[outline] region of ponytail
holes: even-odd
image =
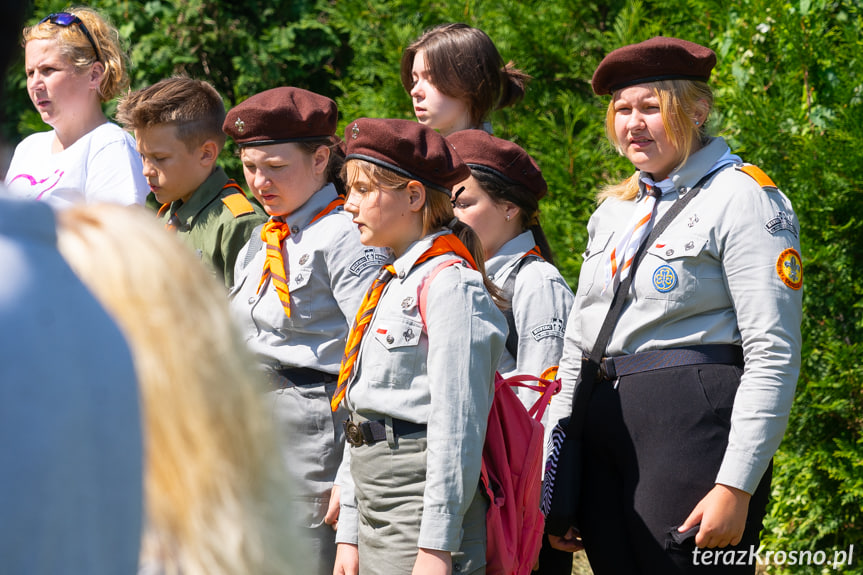
[[[524,97],[527,83],[532,77],[521,70],[515,68],[514,62],[510,61],[501,70],[501,93],[500,98],[495,108],[499,110],[513,105],[517,103]]]

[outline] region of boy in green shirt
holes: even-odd
[[[242,190],[216,163],[226,138],[221,128],[225,117],[225,108],[220,95],[209,83],[185,77],[173,77],[162,80],[152,86],[130,93],[118,104],[117,119],[126,129],[133,130],[143,163],[143,172],[157,201],[162,205],[158,213],[167,228],[175,230],[195,251],[229,289],[233,284],[234,263],[240,250],[248,240],[254,228],[266,221],[267,217],[261,208],[247,199]]]

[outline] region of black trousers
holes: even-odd
[[[713,573],[749,575],[755,573],[755,565],[705,565],[694,553],[694,538],[677,545],[670,536],[712,488],[727,445],[731,411],[743,368],[727,365],[698,365],[664,369],[621,377],[616,383],[605,381],[599,383],[590,402],[584,436],[584,472],[579,523],[588,558],[595,575],[664,575]],[[743,541],[730,549],[748,551],[753,544],[756,549],[769,494],[771,472],[769,468],[751,499]]]
[[[532,571],[532,575],[571,575],[573,562],[573,554],[568,552],[561,551],[551,547],[548,539],[548,535],[543,535],[543,542],[539,556],[537,569]]]

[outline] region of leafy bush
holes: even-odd
[[[89,3],[113,18],[130,45],[134,87],[141,87],[171,74],[184,73],[210,80],[232,105],[265,88],[295,84],[335,98],[341,110],[341,126],[357,116],[412,118],[410,99],[401,86],[398,71],[402,49],[426,28],[445,21],[462,21],[487,31],[504,57],[533,76],[524,101],[491,117],[496,135],[517,141],[538,160],[551,189],[542,206],[544,225],[564,276],[575,286],[586,241],[585,227],[599,186],[627,175],[632,167],[607,146],[602,128],[607,99],[594,97],[588,82],[599,60],[611,49],[659,34],[673,35],[711,46],[720,60],[711,80],[718,100],[710,123],[745,160],[760,165],[792,199],[799,217],[806,277],[803,368],[787,437],[779,451],[765,537],[766,549],[838,549],[863,540],[863,460],[861,377],[863,362],[863,283],[859,258],[863,251],[861,192],[863,149],[857,140],[863,131],[863,14],[860,3],[852,0],[688,0],[622,1],[511,0],[450,2],[410,0],[247,0],[241,3],[224,0],[98,0]],[[21,67],[11,73],[4,132],[14,141],[35,129],[44,129],[26,97]],[[36,16],[63,9],[64,1],[36,0]],[[242,180],[237,161],[228,149],[223,162],[230,173]],[[794,573],[816,572],[816,568],[797,568]]]

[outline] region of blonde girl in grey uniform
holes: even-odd
[[[359,119],[346,125],[348,195],[345,208],[353,215],[364,244],[391,248],[397,260],[382,270],[359,310],[346,350],[333,409],[342,398],[351,415],[346,452],[340,475],[342,492],[338,536],[339,548],[335,573],[437,574],[485,572],[485,513],[487,504],[478,487],[482,449],[493,392],[494,374],[504,343],[507,323],[488,290],[495,288],[483,277],[481,248],[473,231],[453,218],[450,197],[452,186],[466,178],[470,171],[436,131],[411,121]],[[469,251],[462,239],[475,248]]]
[[[313,573],[330,574],[336,552],[333,530],[324,520],[334,521],[339,502],[330,495],[343,450],[343,413],[332,413],[329,407],[349,325],[376,270],[389,259],[384,251],[363,247],[335,186],[342,161],[335,136],[338,109],[332,100],[302,89],[285,87],[262,92],[242,102],[228,113],[222,129],[238,143],[247,185],[271,218],[263,227],[255,230],[249,242],[238,255],[230,304],[246,341],[267,374],[285,462],[296,483],[294,493],[300,501],[298,519],[310,541],[308,556],[319,563]]]
[[[736,560],[757,546],[769,490],[771,461],[786,427],[800,365],[802,272],[797,220],[788,199],[758,167],[744,165],[721,138],[710,137],[704,129],[713,101],[707,81],[717,58],[710,49],[678,39],[659,37],[615,50],[605,57],[592,78],[595,93],[611,95],[606,124],[609,139],[637,170],[629,179],[602,192],[600,205],[588,223],[589,238],[560,366],[565,391],[552,400],[552,418],[567,415],[584,354],[591,352],[617,286],[631,280],[622,311],[610,337],[592,396],[577,394],[586,407],[581,503],[578,527],[594,573],[755,573],[755,562]],[[648,233],[673,205],[685,206],[654,239]],[[577,546],[576,533],[572,530],[556,543],[571,550]],[[631,270],[642,245],[644,258]],[[698,554],[711,547],[711,561]]]
[[[536,162],[517,144],[497,138],[481,130],[461,130],[446,138],[471,169],[471,176],[453,191],[454,214],[476,232],[483,246],[488,275],[511,305],[505,309],[510,331],[498,370],[505,377],[523,373],[554,380],[563,348],[565,324],[572,306],[573,293],[554,264],[552,253],[539,221],[539,200],[547,194],[547,185]],[[551,548],[545,538],[536,575],[570,575],[572,568],[572,555]],[[523,388],[513,388],[528,410],[536,401],[539,393]],[[542,419],[548,436],[547,411]]]

